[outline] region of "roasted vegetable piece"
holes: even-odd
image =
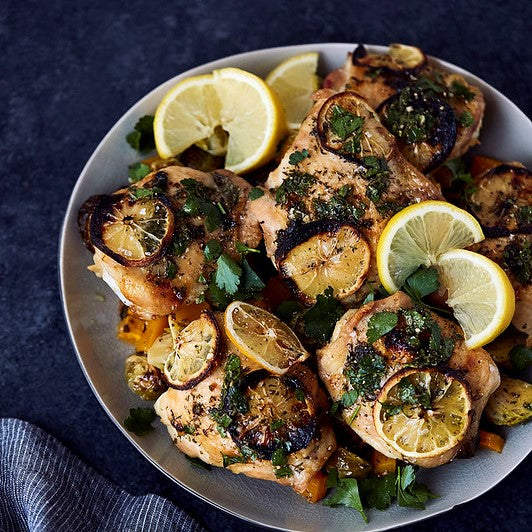
[[[173,350],[166,360],[164,367],[164,375],[169,385],[177,389],[190,389],[207,376],[216,362],[220,352],[221,332],[213,315],[210,311],[206,310],[201,313],[200,318],[192,322],[175,336]]]
[[[493,168],[502,164],[502,161],[492,158],[478,155],[471,158],[470,167],[469,169],[472,176],[476,177]]]
[[[521,380],[508,377],[502,375],[501,384],[490,398],[484,411],[487,419],[496,425],[503,425],[510,426],[529,421],[532,416],[532,385]]]
[[[483,430],[479,430],[479,447],[501,453],[504,447],[505,441],[502,437],[496,434]]]
[[[314,504],[318,502],[326,496],[327,490],[327,476],[322,471],[318,471],[314,477],[310,481],[302,495],[305,497],[307,501]]]
[[[394,140],[392,136],[380,123],[375,113],[365,101],[354,93],[347,91],[333,96],[326,101],[319,111],[317,126],[318,136],[321,144],[324,148],[337,154],[349,160],[360,161],[365,157],[371,156],[388,159],[393,150]]]
[[[169,201],[163,194],[156,194],[151,197],[141,197],[137,200],[131,193],[122,193],[103,197],[96,206],[90,218],[90,237],[92,245],[122,265],[136,267],[146,266],[155,262],[163,256],[172,239],[174,227],[174,215]],[[152,194],[153,189],[136,189],[148,194]]]
[[[162,373],[156,367],[149,364],[146,357],[135,354],[126,359],[125,368],[125,377],[129,388],[143,399],[148,400],[156,400],[168,387],[164,380]]]
[[[119,323],[117,337],[121,340],[134,345],[137,352],[145,352],[151,347],[154,342],[162,333],[169,324],[165,316],[155,318],[152,320],[144,320],[133,315],[128,312]]]
[[[527,337],[523,334],[510,327],[510,328],[485,347],[497,365],[508,370],[512,370],[516,369],[511,359],[510,354],[513,348],[520,345],[524,346]]]
[[[251,373],[243,382],[241,389],[247,405],[246,411],[234,414],[233,422],[229,427],[230,434],[237,445],[244,445],[256,451],[261,458],[271,459],[274,451],[281,448],[288,453],[297,451],[306,447],[314,436],[317,429],[316,405],[305,391],[298,379],[292,376],[273,376],[262,370]]]
[[[344,447],[340,447],[331,457],[328,462],[327,466],[334,467],[337,469],[339,477],[344,478],[356,478],[358,479],[367,477],[371,473],[372,469],[371,464],[356,454],[350,451]]]
[[[393,458],[387,456],[383,454],[376,450],[373,450],[370,458],[371,464],[373,468],[373,473],[378,476],[382,476],[386,475],[390,473],[395,473],[397,466],[397,460]]]
[[[487,236],[495,237],[508,235],[512,233],[532,233],[532,172],[521,166],[505,163],[487,171],[475,180],[475,191],[468,197],[473,213],[483,227]]]
[[[317,295],[322,293],[331,285],[335,297],[341,300],[355,293],[365,280],[370,267],[370,249],[366,240],[354,226],[346,223],[324,220],[298,226],[288,232],[277,248],[276,257],[281,276],[290,282],[298,295],[308,303],[315,303]]]

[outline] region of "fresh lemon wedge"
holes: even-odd
[[[278,96],[285,112],[288,129],[298,129],[312,106],[312,93],[319,88],[319,79],[316,73],[319,55],[317,52],[308,52],[291,57],[285,60],[272,70],[266,79],[266,83],[271,87]]]
[[[462,209],[443,201],[429,200],[406,207],[391,218],[385,228],[379,240],[377,250],[377,262],[379,277],[386,290],[391,293],[398,290],[409,276],[421,265],[429,266],[436,263],[441,254],[452,249],[465,247],[484,239],[482,229],[474,217]]]
[[[227,335],[231,341],[243,355],[255,362],[272,373],[279,375],[284,374],[293,364],[304,361],[309,355],[293,331],[277,317],[261,308],[244,302],[235,301],[227,307],[224,317],[224,324]]]
[[[441,283],[447,290],[447,303],[453,310],[454,316],[460,324],[464,332],[466,346],[471,349],[483,346],[496,338],[511,322],[515,309],[515,297],[513,288],[505,272],[496,263],[480,254],[460,249],[455,249],[447,252],[440,256],[436,265]]]
[[[455,376],[446,374],[434,368],[428,369],[411,369],[394,374],[384,385],[374,406],[373,417],[377,433],[392,447],[407,459],[418,458],[428,458],[439,455],[459,445],[465,436],[471,422],[470,415],[472,406],[470,394],[465,383]]]
[[[235,68],[225,68],[209,74],[185,79],[173,87],[165,96],[157,108],[154,119],[154,133],[157,152],[161,158],[169,158],[179,154],[194,144],[207,145],[216,145],[218,155],[222,151],[220,147],[221,129],[228,135],[226,151],[226,168],[236,173],[245,173],[264,164],[274,156],[278,142],[285,133],[285,120],[282,107],[277,97],[263,80],[251,73]]]

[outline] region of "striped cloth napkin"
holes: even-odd
[[[37,427],[21,420],[5,418],[0,420],[0,532],[37,531],[41,532],[150,531],[175,531],[198,532],[204,530],[194,519],[165,499],[155,495],[133,496],[107,481],[88,466],[84,464],[55,439]]]

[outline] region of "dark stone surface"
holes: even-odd
[[[20,418],[36,423],[54,435],[96,470],[133,494],[156,492],[181,505],[211,530],[234,529],[253,530],[242,522],[216,510],[182,490],[151,466],[121,435],[98,404],[82,374],[69,341],[60,304],[57,276],[57,245],[61,222],[72,187],[91,152],[117,119],[144,94],[173,75],[204,62],[238,52],[279,45],[328,41],[385,44],[396,41],[417,44],[429,53],[463,66],[503,92],[530,116],[532,112],[530,88],[532,58],[527,40],[532,16],[532,3],[517,0],[504,2],[404,2],[390,1],[328,2],[309,0],[302,2],[251,2],[247,1],[147,2],[114,0],[23,2],[8,0],[0,4],[0,37],[2,76],[0,80],[0,159],[2,163],[0,225],[0,308],[2,328],[0,386],[0,415]],[[528,492],[531,469],[529,460],[483,497],[407,530],[524,530],[531,517]]]

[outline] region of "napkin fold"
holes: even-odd
[[[109,482],[82,462],[54,438],[39,428],[27,422],[16,419],[5,418],[0,420],[0,532],[34,531],[51,532],[73,531],[77,532],[114,531],[172,531],[199,532],[204,530],[193,518],[164,498],[155,495],[133,496]]]

